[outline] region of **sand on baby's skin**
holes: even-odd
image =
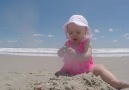
[[[63,63],[62,60],[62,58],[54,57],[46,57],[28,56],[18,56],[4,55],[0,55],[0,90],[35,90],[35,88],[38,84],[42,84],[43,85],[42,90],[49,90],[51,89],[49,88],[54,88],[50,90],[57,90],[57,89],[62,90],[115,90],[110,85],[106,83],[99,77],[94,76],[92,73],[84,74],[77,75],[72,77],[65,76],[61,76],[57,77],[54,75],[56,71],[58,71],[61,67]],[[128,62],[129,64],[129,57],[113,58],[114,57],[108,58],[104,57],[106,58],[95,57],[94,60],[95,63],[101,63],[103,64],[113,73],[120,79],[129,81],[129,76],[128,78],[129,72],[128,70],[125,70],[129,68]],[[127,89],[122,89],[125,90],[129,90]]]

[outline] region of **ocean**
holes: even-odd
[[[56,48],[0,48],[0,54],[11,55],[16,55],[31,56],[57,56],[57,53],[58,49]],[[93,49],[93,50],[92,52],[94,57],[116,57],[129,56],[129,48],[96,48],[98,49]]]

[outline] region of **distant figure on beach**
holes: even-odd
[[[127,82],[118,80],[115,76],[102,65],[100,64],[94,64],[93,62],[92,51],[92,47],[90,42],[91,38],[92,37],[90,28],[86,19],[81,15],[74,15],[69,18],[69,20],[64,25],[64,30],[67,40],[64,45],[63,47],[58,50],[58,56],[60,57],[64,57],[64,64],[60,70],[54,74],[58,75],[56,76],[67,73],[71,75],[76,75],[78,74],[91,72],[95,75],[97,76],[100,75],[103,80],[108,83],[113,87],[117,89],[129,88],[129,83]],[[39,85],[38,90],[41,90],[41,85]]]

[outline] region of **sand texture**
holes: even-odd
[[[40,83],[42,86],[42,90],[115,90],[115,89],[105,82],[98,76],[99,77],[94,76],[92,73],[76,75],[77,76],[66,76],[68,75],[62,76],[55,76],[55,72],[59,70],[61,67],[63,63],[62,60],[62,58],[54,57],[46,57],[20,56],[2,55],[0,55],[0,90],[36,90],[36,88]],[[125,70],[129,68],[128,62],[129,64],[129,57],[115,58],[108,58],[104,57],[106,58],[94,58],[95,63],[97,64],[97,63],[105,65],[115,76],[122,80],[124,80],[129,81],[129,71],[127,70]],[[129,89],[122,89],[125,90],[129,90]]]

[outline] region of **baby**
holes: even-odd
[[[87,21],[82,15],[74,15],[69,18],[68,22],[65,23],[64,28],[65,34],[68,40],[65,43],[63,47],[59,49],[58,54],[59,57],[64,57],[64,64],[59,72],[56,73],[56,75],[57,75],[61,73],[69,73],[71,75],[76,75],[78,74],[91,72],[95,75],[97,76],[100,75],[103,80],[108,83],[112,86],[117,89],[129,88],[129,83],[127,82],[122,81],[118,80],[115,76],[102,65],[100,64],[95,64],[93,63],[92,52],[92,47],[90,43],[91,36],[91,31]]]
[[[74,15],[69,18],[68,22],[66,22],[64,26],[64,30],[67,40],[64,45],[63,47],[58,50],[58,56],[60,57],[64,57],[63,62],[64,60],[64,64],[60,70],[61,71],[56,72],[56,75],[66,74],[75,75],[83,73],[93,72],[92,73],[97,76],[100,75],[103,80],[108,83],[112,86],[117,89],[120,89],[129,88],[129,83],[127,82],[122,81],[118,80],[115,76],[102,65],[100,64],[94,64],[93,62],[92,51],[92,47],[90,43],[90,41],[91,37],[92,37],[90,28],[86,19],[81,15]],[[41,85],[39,85],[38,88],[38,90],[41,90]]]

